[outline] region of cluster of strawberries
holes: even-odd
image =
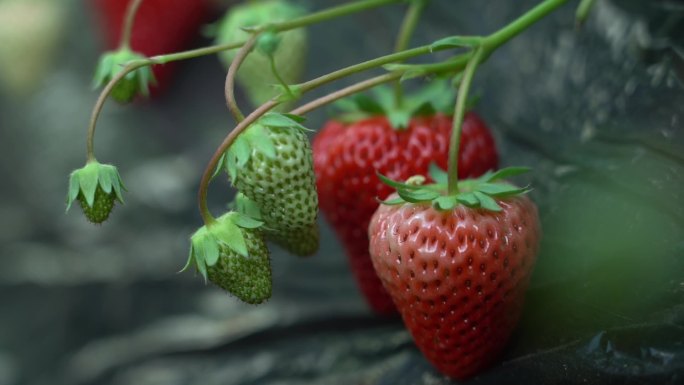
[[[503,348],[520,315],[525,291],[536,259],[540,231],[535,205],[523,195],[527,190],[502,181],[525,170],[517,168],[495,171],[499,162],[494,140],[484,121],[473,112],[465,114],[458,156],[458,178],[473,178],[459,181],[459,193],[447,192],[447,165],[453,120],[445,107],[452,108],[452,90],[435,83],[428,85],[430,90],[396,104],[382,89],[375,98],[355,97],[345,103],[347,113],[326,123],[310,145],[301,116],[269,112],[248,127],[223,154],[215,175],[224,170],[238,191],[233,211],[209,221],[192,236],[188,266],[195,266],[203,276],[247,303],[261,303],[271,296],[271,272],[267,239],[300,256],[314,255],[319,246],[317,215],[319,206],[343,243],[359,287],[373,310],[382,315],[400,314],[421,351],[443,373],[458,378],[468,377],[487,366]],[[181,48],[164,44],[159,40],[182,41],[177,35],[165,36],[165,28],[180,34],[202,21],[204,2],[147,0],[140,10],[140,19],[157,8],[164,10],[162,26],[144,31],[145,21],[138,22],[130,50],[106,55],[95,80],[105,84],[117,73],[119,64],[135,59],[138,52],[149,55]],[[123,188],[117,173],[94,162],[73,174],[68,203],[78,199],[88,218],[97,223],[105,220]],[[219,43],[239,41],[248,35],[238,27],[270,22],[276,15],[296,17],[300,13],[280,0],[270,0],[237,7],[219,28]],[[263,85],[274,82],[262,79],[270,63],[254,53],[239,78],[255,105],[271,97],[274,92]],[[135,71],[111,94],[120,101],[129,101],[136,95],[145,92],[153,74]],[[97,0],[104,16],[122,19],[126,1]],[[300,31],[287,32],[280,43],[297,52],[305,50],[306,36]],[[286,66],[282,76],[288,82],[298,79],[302,64],[275,57]],[[239,15],[249,6],[251,21]],[[221,58],[228,64],[234,57],[225,53]],[[118,37],[119,29],[113,28],[110,35]],[[166,75],[155,72],[158,81]]]

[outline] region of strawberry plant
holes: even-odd
[[[344,241],[361,288],[373,308],[382,314],[398,310],[419,348],[439,371],[454,378],[467,378],[491,364],[505,345],[521,313],[526,286],[534,266],[540,235],[536,207],[525,194],[530,190],[505,181],[527,170],[518,166],[497,171],[498,155],[491,133],[477,113],[467,111],[469,88],[478,66],[504,44],[568,1],[545,0],[506,26],[488,36],[448,36],[427,45],[409,48],[410,40],[428,0],[358,0],[308,14],[285,0],[254,1],[232,10],[219,25],[216,45],[185,51],[160,54],[134,51],[129,43],[135,40],[134,17],[146,2],[134,0],[128,5],[119,50],[105,55],[96,72],[96,81],[104,87],[93,109],[87,133],[87,166],[72,173],[67,200],[69,206],[78,199],[87,218],[97,224],[106,220],[116,200],[123,203],[123,185],[115,167],[97,163],[93,144],[98,117],[109,95],[123,102],[145,93],[152,79],[150,68],[207,55],[219,55],[228,67],[224,87],[226,104],[237,124],[217,147],[199,180],[198,205],[203,224],[190,238],[190,250],[185,269],[194,267],[202,277],[247,303],[259,304],[271,297],[272,281],[268,240],[297,255],[314,255],[320,243],[317,220],[319,205]],[[369,9],[407,2],[407,11],[396,40],[394,52],[298,83],[306,51],[304,27]],[[207,204],[208,184],[219,175],[229,178],[238,193],[231,210],[215,218]],[[329,121],[310,146],[305,114],[336,101],[345,112]],[[381,68],[386,72],[342,88],[285,112],[310,92],[342,78]],[[457,55],[434,63],[411,64],[404,61],[446,50],[457,50]],[[235,96],[236,82],[245,88],[256,109],[244,115]],[[414,78],[430,78],[430,84],[415,93],[404,92],[404,82]],[[591,2],[582,1],[577,20],[585,18]],[[374,88],[374,97],[359,94]]]

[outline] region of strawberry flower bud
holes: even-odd
[[[123,204],[122,192],[125,188],[116,167],[112,165],[103,165],[96,161],[90,161],[83,168],[73,171],[70,176],[69,187],[66,203],[68,211],[74,201],[78,200],[82,208],[85,215],[90,222],[98,224],[104,222],[109,216],[116,200]]]
[[[182,272],[193,264],[202,276],[246,303],[259,304],[270,298],[272,290],[271,269],[269,253],[260,230],[261,222],[236,212],[228,212],[211,223],[200,228],[191,237],[191,244],[188,260]]]
[[[149,84],[156,84],[154,76],[149,66],[145,66],[130,72],[115,85],[111,92],[111,96],[120,103],[127,103],[131,101],[138,95],[149,96]],[[93,83],[95,88],[103,87],[124,68],[127,63],[136,60],[145,59],[145,56],[134,52],[125,48],[115,51],[111,51],[103,54],[97,67]]]

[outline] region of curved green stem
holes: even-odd
[[[391,81],[398,79],[402,76],[402,72],[395,72],[378,76],[355,84],[331,93],[327,95],[312,101],[293,110],[289,113],[297,115],[304,115],[316,109],[335,101],[348,96]]]
[[[99,116],[108,96],[119,81],[123,78],[130,72],[135,70],[145,65],[139,61],[128,63],[120,72],[117,73],[105,87],[100,94],[92,112],[88,128],[87,139],[87,147],[86,152],[87,162],[95,161],[94,148],[94,137],[97,121]]]
[[[453,125],[449,148],[448,167],[448,194],[452,195],[458,193],[458,158],[460,146],[460,141],[463,121],[465,113],[465,107],[471,82],[477,67],[484,55],[485,51],[482,47],[478,47],[473,55],[469,60],[464,72],[461,84],[458,93],[453,120]]]
[[[239,134],[240,134],[265,113],[279,105],[282,102],[276,101],[277,98],[273,98],[255,110],[241,121],[226,137],[218,148],[217,148],[205,169],[202,176],[198,192],[198,202],[201,215],[205,224],[210,224],[215,220],[208,209],[207,200],[207,189],[213,173],[226,150],[230,147]]]
[[[553,11],[568,2],[568,0],[545,0],[512,22],[484,39],[483,44],[488,51],[490,52],[507,42]]]
[[[140,6],[143,0],[132,0],[128,5],[126,12],[125,18],[122,27],[122,32],[120,40],[120,49],[130,49],[130,42],[134,23],[135,17]]]
[[[228,108],[238,123],[244,119],[244,115],[239,108],[234,93],[235,78],[240,67],[248,55],[252,50],[260,34],[255,32],[240,49],[231,63],[227,72],[224,91]]]
[[[427,1],[425,0],[413,0],[406,13],[399,32],[395,45],[394,52],[400,52],[406,50],[420,18],[422,11],[426,5]],[[395,103],[397,107],[401,106],[403,99],[403,89],[401,83],[398,79],[394,84],[394,89]]]

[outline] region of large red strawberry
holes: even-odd
[[[394,305],[374,272],[368,252],[368,239],[366,231],[371,217],[378,206],[377,198],[383,199],[391,193],[392,189],[379,181],[375,175],[379,172],[393,179],[402,180],[416,174],[425,174],[430,164],[435,163],[444,169],[447,164],[448,148],[452,125],[451,117],[438,112],[439,108],[429,108],[420,100],[428,96],[434,97],[436,92],[424,92],[423,96],[404,103],[414,109],[406,114],[391,108],[390,102],[376,103],[369,99],[363,98],[355,100],[366,112],[377,115],[350,123],[344,123],[335,120],[328,122],[313,141],[314,163],[321,210],[334,229],[344,246],[357,282],[371,308],[379,314],[390,314],[396,312]],[[477,176],[497,167],[498,157],[493,138],[485,124],[475,113],[471,112],[466,115],[463,126],[459,160],[459,177]],[[436,98],[445,106],[451,106],[450,97]],[[410,121],[401,121],[402,116]]]
[[[187,49],[193,40],[197,38],[199,30],[206,18],[210,7],[210,2],[206,0],[144,0],[138,10],[134,23],[131,38],[131,50],[149,56],[171,53]],[[94,0],[93,4],[95,13],[104,36],[104,42],[108,50],[118,48],[120,44],[121,33],[127,7],[131,0]],[[174,63],[153,66],[154,75],[157,81],[157,87],[162,88],[167,85],[174,68]]]
[[[380,205],[369,225],[370,251],[374,267],[384,286],[390,294],[415,342],[424,355],[441,372],[451,377],[462,379],[471,376],[492,363],[505,345],[520,316],[525,293],[536,258],[540,235],[536,206],[526,197],[519,195],[527,191],[498,181],[504,174],[488,174],[477,180],[461,181],[459,195],[444,196],[444,185],[399,187],[399,195],[405,199],[390,196],[390,205]]]

